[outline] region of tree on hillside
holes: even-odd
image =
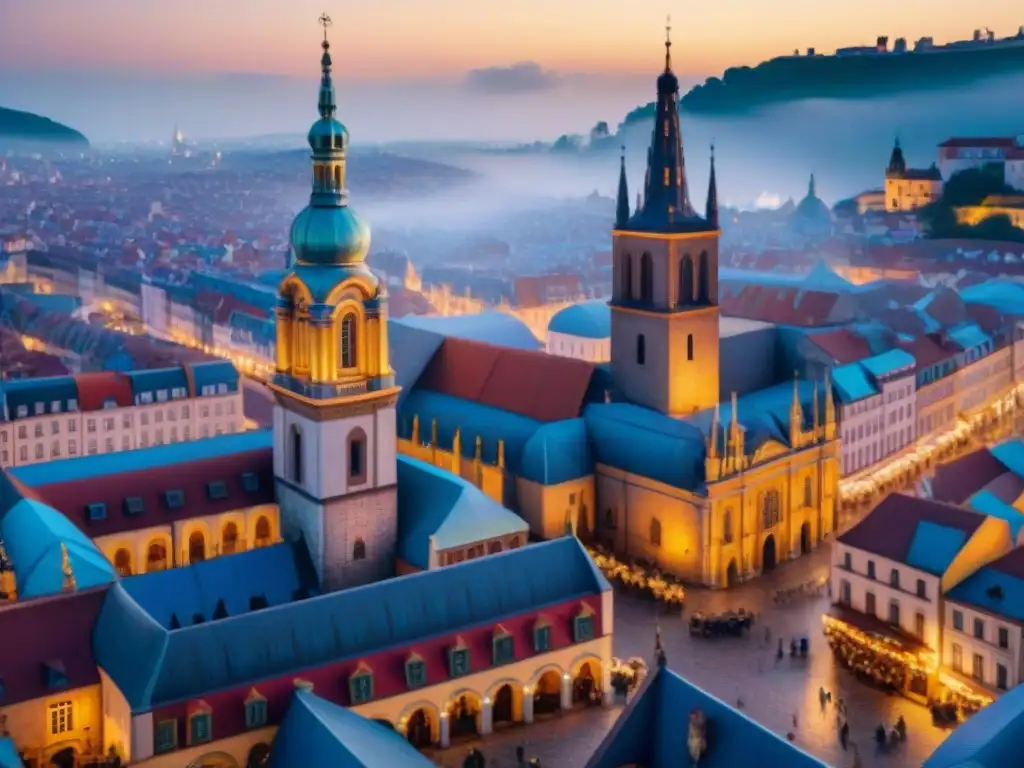
[[[929,237],[935,239],[957,238],[1018,240],[1022,232],[1011,225],[1006,217],[993,217],[977,227],[969,227],[958,223],[955,208],[979,205],[987,196],[1001,194],[1013,194],[1014,190],[1005,184],[1003,164],[990,164],[979,168],[971,168],[953,174],[944,185],[941,199],[918,210],[918,216],[927,229]],[[991,233],[1010,234],[1005,238],[989,237]],[[1006,232],[1006,225],[1015,232]],[[998,221],[1004,219],[1005,223]]]
[[[940,202],[952,207],[979,205],[988,195],[1003,194],[1013,194],[1014,190],[1005,184],[1003,165],[998,163],[984,166],[980,168],[971,168],[953,174],[944,185]]]

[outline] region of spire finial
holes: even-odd
[[[627,225],[630,217],[628,189],[625,161],[625,145],[621,146],[620,175],[617,196],[615,227],[618,229],[624,229]]]
[[[328,28],[333,24],[330,16],[325,12],[320,15],[318,22],[324,29],[324,38],[322,44],[323,54],[321,58],[322,76],[318,104],[320,114],[323,119],[333,118],[336,112],[336,105],[334,88],[331,74],[332,60],[329,52],[330,46],[328,38]]]
[[[66,545],[62,542],[60,546],[61,554],[61,566],[63,578],[63,590],[75,590],[77,587],[75,578],[70,561],[69,554]]]
[[[672,28],[671,23],[671,15],[666,15],[666,24],[665,28],[666,32],[665,46],[666,50],[665,59],[665,72],[671,72],[671,48],[672,44],[671,37],[671,32]]]

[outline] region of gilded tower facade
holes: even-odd
[[[718,399],[719,344],[717,199],[712,179],[706,218],[694,211],[689,199],[678,110],[679,83],[671,68],[671,40],[666,38],[665,71],[658,77],[655,124],[648,154],[644,192],[635,214],[627,218],[628,207],[624,168],[621,172],[616,224],[613,233],[613,293],[611,303],[611,361],[614,384],[624,398],[676,417],[716,406]]]
[[[325,25],[318,106],[320,116],[307,135],[312,151],[312,189],[309,205],[296,216],[291,229],[291,268],[280,286],[277,313],[276,372],[270,385],[276,396],[274,420],[274,466],[284,538],[306,542],[323,588],[329,591],[371,582],[393,575],[397,531],[396,386],[388,355],[386,289],[365,264],[370,241],[369,228],[349,206],[345,184],[348,132],[337,119],[331,60]]]

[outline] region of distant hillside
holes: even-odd
[[[766,61],[754,67],[735,67],[692,88],[681,100],[681,109],[692,114],[713,115],[734,114],[785,102],[808,99],[862,99],[925,90],[937,90],[969,84],[985,78],[1024,70],[1024,38],[1019,44],[1004,44],[951,47],[928,52],[893,53],[881,55],[818,56],[785,56]],[[623,121],[624,126],[653,118],[655,107],[653,102],[632,110]]]
[[[18,140],[16,141],[88,145],[88,141],[83,134],[62,124],[36,114],[0,107],[0,140]]]

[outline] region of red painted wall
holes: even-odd
[[[490,624],[435,637],[409,646],[381,651],[371,655],[349,659],[320,667],[295,672],[283,677],[205,695],[201,698],[212,710],[212,740],[228,738],[246,731],[244,703],[251,689],[255,688],[268,701],[268,724],[279,724],[285,715],[294,687],[294,678],[301,678],[313,683],[316,695],[349,707],[348,678],[362,661],[374,672],[374,693],[377,700],[409,691],[405,681],[405,662],[411,653],[418,653],[426,663],[427,687],[449,679],[447,651],[460,637],[470,650],[471,674],[492,668],[492,641],[498,624]],[[573,621],[585,604],[593,612],[595,637],[602,636],[601,595],[591,595],[581,599],[554,605],[542,610],[511,617],[499,622],[500,626],[515,638],[515,662],[537,655],[533,649],[533,630],[541,616],[550,626],[550,649],[554,651],[573,644]],[[187,715],[198,701],[190,700],[153,710],[154,722],[177,717],[179,730],[178,744],[187,745]]]

